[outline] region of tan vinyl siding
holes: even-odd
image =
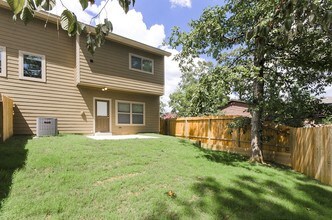
[[[14,100],[15,107],[14,118],[14,134],[28,134],[35,133],[36,121],[36,117],[57,117],[59,120],[59,130],[62,132],[87,133],[91,132],[91,124],[83,120],[80,114],[82,110],[87,110],[86,104],[74,82],[75,56],[75,40],[68,37],[66,33],[62,31],[57,31],[56,25],[48,24],[46,30],[44,27],[45,21],[35,20],[26,26],[20,21],[12,22],[12,15],[8,10],[0,9],[0,45],[6,46],[7,52],[7,78],[0,78],[0,91]],[[46,83],[19,79],[19,50],[45,55],[46,59]]]
[[[75,80],[75,84],[78,85],[80,82],[80,57],[76,55],[80,54],[79,53],[80,49],[79,40],[79,36],[76,36],[75,39],[75,64],[76,62],[75,67],[75,72],[74,76]]]
[[[163,56],[151,54],[141,50],[133,48],[115,42],[107,41],[102,48],[98,48],[93,57],[88,51],[85,46],[85,42],[82,37],[80,40],[80,84],[98,87],[107,87],[107,88],[125,91],[133,91],[143,93],[159,95],[163,95],[164,91],[164,58]],[[145,73],[129,69],[129,54],[131,53],[142,56],[154,60],[154,74]],[[89,61],[93,59],[93,63]]]
[[[87,116],[87,121],[93,124],[93,98],[100,98],[111,99],[111,132],[114,134],[129,134],[145,132],[159,132],[159,96],[155,95],[142,94],[138,94],[126,92],[114,91],[108,91],[104,92],[99,89],[95,89],[86,87],[80,87],[80,91],[86,102],[88,106],[89,112],[84,112]],[[126,101],[139,102],[145,103],[145,126],[124,125],[118,126],[116,124],[116,100]]]

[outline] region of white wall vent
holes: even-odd
[[[58,134],[57,125],[57,119],[55,118],[46,118],[38,117],[37,119],[37,123],[36,132],[38,137],[45,136],[54,136]]]

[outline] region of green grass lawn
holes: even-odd
[[[237,155],[203,150],[184,140],[162,136],[157,139],[147,139],[96,141],[77,135],[67,135],[63,136],[32,139],[25,137],[14,137],[4,144],[0,144],[0,219],[194,219],[332,219],[332,189],[302,175],[281,167],[250,164],[247,159]],[[169,191],[175,192],[175,196],[168,196]]]

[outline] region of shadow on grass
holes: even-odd
[[[158,202],[160,203],[156,204],[155,208],[150,215],[144,218],[144,219],[149,220],[169,219],[175,220],[176,219],[180,219],[180,215],[173,211],[172,211],[166,202]]]
[[[212,150],[208,149],[202,148],[199,143],[191,142],[187,141],[189,140],[180,139],[179,138],[179,142],[184,145],[191,145],[189,146],[196,148],[199,152],[203,153],[196,157],[199,158],[204,158],[212,162],[219,163],[227,166],[240,167],[249,170],[253,170],[253,168],[258,164],[254,163],[249,163],[249,157],[234,153],[229,152]],[[257,172],[262,172],[259,170],[254,170]]]
[[[234,165],[235,163],[248,161],[248,157],[243,156],[239,154],[225,152],[219,151],[215,151],[202,148],[198,148],[204,153],[204,157],[210,161],[220,163],[222,163],[226,165]]]
[[[183,144],[191,145],[196,148],[204,154],[203,157],[209,160],[210,161],[220,163],[227,165],[232,165],[235,163],[239,162],[243,162],[248,161],[249,157],[244,156],[239,154],[226,152],[222,151],[217,151],[206,149],[201,147],[199,142],[193,142],[183,139],[179,139],[179,141],[182,145]]]
[[[157,205],[152,214],[146,219],[180,219],[184,218],[197,219],[201,219],[208,216],[212,219],[318,219],[330,219],[332,212],[332,205],[331,201],[332,195],[332,190],[328,190],[318,185],[307,184],[304,182],[297,183],[294,188],[286,186],[273,180],[265,180],[257,179],[248,175],[239,175],[228,185],[223,184],[213,177],[209,177],[201,178],[191,185],[191,192],[194,199],[186,200],[180,196],[167,203]],[[175,207],[179,207],[178,211],[172,210],[170,203],[174,203]],[[278,199],[270,199],[276,197]]]
[[[289,174],[290,175],[296,175],[291,168],[291,167],[283,165],[268,161],[266,165],[261,165],[263,164],[249,162],[250,157],[246,156],[236,153],[221,151],[202,148],[200,145],[194,142],[189,142],[188,140],[180,139],[179,142],[184,145],[186,145],[184,144],[190,145],[195,148],[203,154],[200,155],[196,157],[199,158],[204,158],[212,162],[219,163],[223,165],[237,167],[246,169],[249,171],[253,171],[257,173],[264,173],[264,174],[269,176],[273,176],[274,175],[261,169],[258,168],[262,166],[271,167],[278,171]]]
[[[332,213],[332,188],[321,185],[316,181],[292,171],[290,167],[285,166],[272,163],[267,167],[263,169],[261,165],[257,165],[247,162],[249,158],[236,154],[209,150],[201,148],[196,145],[185,140],[179,140],[179,142],[188,146],[191,145],[203,153],[198,158],[206,158],[207,160],[229,166],[239,167],[247,169],[248,173],[234,176],[227,184],[223,181],[210,176],[197,178],[190,186],[190,196],[185,198],[179,194],[176,198],[155,207],[148,219],[180,219],[184,218],[197,219],[201,219],[207,217],[211,219],[331,219]],[[283,178],[275,178],[277,174],[285,177]],[[254,171],[261,174],[252,175]],[[262,175],[260,178],[256,175]]]
[[[11,188],[14,172],[24,167],[27,156],[27,151],[29,151],[25,149],[26,144],[31,137],[29,136],[15,136],[3,143],[0,142],[0,211],[4,201],[8,196]]]
[[[266,218],[274,216],[278,216],[279,212],[289,214],[285,207],[272,203],[267,200],[260,198],[265,191],[261,186],[249,184],[247,183],[253,181],[253,178],[249,176],[240,176],[232,182],[232,186],[223,186],[214,177],[207,177],[193,184],[192,191],[199,196],[199,198],[194,206],[197,206],[196,210],[200,210],[204,212],[209,212],[214,215],[213,217],[220,219],[243,219]],[[192,212],[198,212],[193,209]]]

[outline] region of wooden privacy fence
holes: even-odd
[[[203,147],[215,150],[221,150],[231,152],[240,153],[246,155],[251,155],[251,147],[250,126],[247,130],[239,129],[232,130],[228,128],[228,124],[233,121],[236,116],[219,116],[217,117],[204,117],[182,118],[162,120],[161,123],[161,130],[163,134],[186,138],[194,140],[200,141]],[[263,134],[265,138],[263,144],[264,156],[267,160],[290,166],[291,164],[291,154],[289,146],[289,128],[284,126],[280,126],[276,128],[270,125],[266,125]]]
[[[295,170],[317,179],[326,184],[332,185],[332,126],[313,128],[292,128],[284,126],[280,126],[276,127],[271,125],[265,125],[263,132],[263,150],[265,160],[271,161],[285,165],[290,166]],[[184,118],[161,120],[161,133],[178,137],[187,138],[201,142],[203,147],[214,150],[219,150],[243,154],[244,155],[251,155],[250,136],[250,126],[247,130],[237,129],[232,131],[228,128],[228,124],[234,120],[235,116],[223,116],[221,117],[206,117]]]
[[[1,95],[0,106],[0,141],[4,141],[11,137],[13,134],[13,101],[9,98],[3,95]]]
[[[308,128],[304,128],[292,129],[291,134],[292,158],[292,168],[297,171],[305,174],[306,175],[319,180],[324,183],[332,185],[332,126],[324,126],[326,127]]]

